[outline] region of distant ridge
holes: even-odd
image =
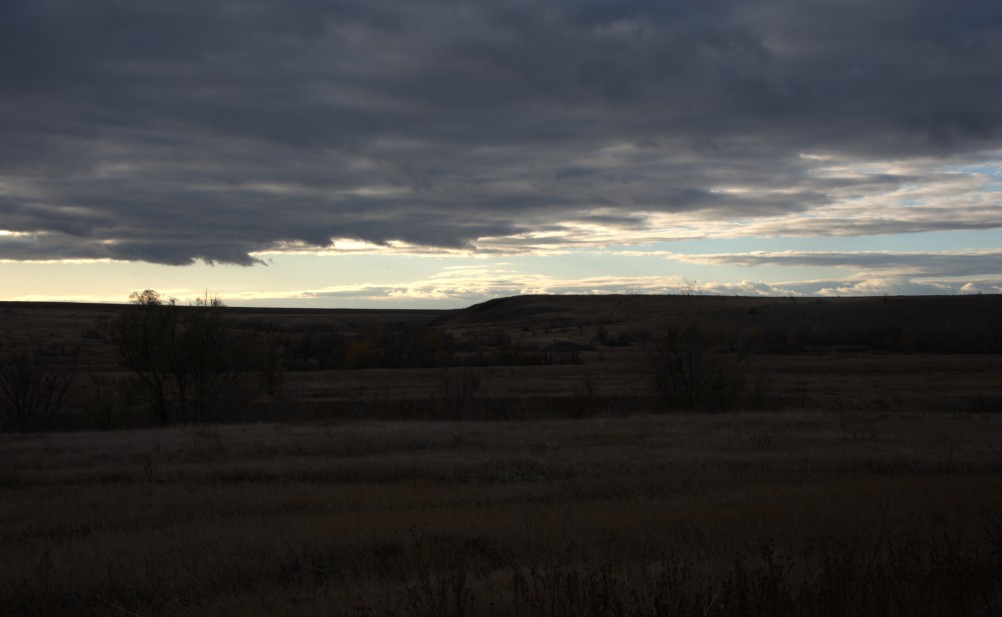
[[[547,295],[540,294],[497,298],[456,311],[443,317],[439,322],[453,325],[468,324],[525,322],[552,319],[579,321],[607,320],[615,314],[617,322],[626,319],[644,319],[681,311],[690,311],[695,307],[733,306],[737,302],[746,301],[757,302],[760,298],[741,298],[721,296],[642,295],[632,294],[582,295]]]
[[[986,334],[1002,327],[1002,295],[926,296],[871,296],[838,298],[816,297],[757,297],[701,295],[527,295],[498,298],[446,313],[434,322],[439,325],[463,325],[560,320],[581,323],[693,319],[697,315],[702,319],[723,324],[797,320],[808,322],[893,322],[918,328],[937,323],[949,322],[985,327]]]

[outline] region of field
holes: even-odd
[[[229,311],[229,327],[249,337],[279,336],[285,351],[280,387],[266,395],[251,377],[217,402],[226,411],[211,421],[160,428],[137,401],[99,386],[131,380],[104,328],[122,307],[4,304],[0,329],[6,349],[30,339],[40,345],[63,344],[51,365],[77,371],[68,401],[44,430],[0,436],[0,614],[24,615],[1002,615],[1002,379],[999,297],[809,300],[624,296],[607,298],[515,298],[454,312]],[[707,398],[699,411],[670,404],[650,368],[657,329],[692,322],[703,328],[708,363],[725,367],[740,386],[733,398]],[[449,352],[422,365],[386,332],[405,332],[423,354],[433,348]],[[326,336],[357,353],[320,354],[302,341]],[[102,417],[83,402],[103,396],[114,405]]]

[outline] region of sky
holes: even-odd
[[[528,293],[682,293],[788,296],[1002,293],[1002,2],[988,0],[294,0],[6,0],[0,3],[0,300],[126,301],[132,291],[151,288],[184,301],[208,293],[232,305],[307,307],[455,308],[496,297]]]

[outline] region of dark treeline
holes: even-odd
[[[901,353],[965,354],[1002,354],[1002,325],[971,322],[933,321],[921,324],[905,322],[892,318],[870,321],[856,321],[850,318],[821,322],[804,317],[781,325],[737,327],[731,331],[728,338],[731,347],[753,353],[795,353],[808,351],[850,348],[860,351],[871,351]]]
[[[121,418],[144,415],[162,425],[208,422],[245,417],[244,410],[261,407],[281,393],[285,373],[386,369],[462,369],[614,363],[636,373],[638,389],[649,380],[652,392],[630,391],[638,399],[658,394],[665,409],[727,409],[757,407],[777,401],[762,389],[754,358],[767,354],[827,353],[944,354],[1002,354],[1002,319],[993,298],[877,298],[844,300],[750,299],[704,297],[619,299],[547,297],[541,309],[539,298],[523,297],[497,300],[464,310],[437,315],[415,312],[322,312],[275,314],[228,308],[217,298],[205,298],[187,306],[148,290],[133,295],[131,304],[105,310],[103,321],[86,324],[76,337],[41,337],[15,330],[0,342],[0,432],[30,431],[69,426],[106,428],[131,424]],[[580,390],[594,403],[594,384],[602,372],[582,366]],[[81,422],[54,421],[62,408],[73,408]],[[450,389],[437,382],[426,389],[439,390],[438,399],[457,399]],[[94,368],[95,352],[114,359]],[[302,402],[287,392],[285,408]],[[471,409],[466,401],[442,407]]]
[[[595,350],[593,345],[559,341],[544,345],[515,342],[503,331],[485,330],[460,337],[436,327],[400,324],[354,331],[313,328],[297,334],[284,333],[273,335],[281,348],[284,367],[290,371],[337,370],[379,368],[391,369],[469,366],[518,366],[576,364],[581,362],[581,352]]]

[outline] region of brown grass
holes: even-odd
[[[0,604],[9,615],[296,615],[391,614],[494,614],[634,614],[628,606],[669,607],[657,594],[670,582],[697,613],[711,605],[716,614],[790,614],[796,607],[829,606],[863,583],[853,572],[902,570],[878,586],[888,598],[920,580],[946,566],[969,588],[954,614],[979,614],[969,595],[988,611],[1002,600],[984,590],[977,576],[999,573],[989,528],[1002,510],[1002,426],[996,415],[795,412],[657,416],[540,422],[368,422],[340,424],[203,426],[198,428],[0,437],[0,548]],[[748,604],[745,613],[720,606],[725,597]],[[818,571],[837,588],[819,594]]]
[[[272,399],[245,382],[220,403],[226,423],[156,430],[118,386],[130,380],[100,322],[114,319],[119,307],[0,304],[0,339],[4,353],[26,343],[58,344],[67,350],[58,365],[77,368],[74,399],[51,429],[128,428],[132,431],[0,435],[0,615],[275,615],[542,616],[627,615],[1002,615],[1002,455],[1000,297],[825,300],[621,296],[601,298],[526,297],[494,302],[459,312],[304,311],[233,310],[232,326],[250,337],[276,336],[291,346],[311,331],[361,337],[405,323],[447,333],[461,346],[450,367],[289,371]],[[715,352],[742,354],[741,374],[763,392],[739,406],[769,411],[664,414],[645,364],[642,331],[694,320],[735,345]],[[514,350],[538,350],[577,344],[580,364],[476,365]]]

